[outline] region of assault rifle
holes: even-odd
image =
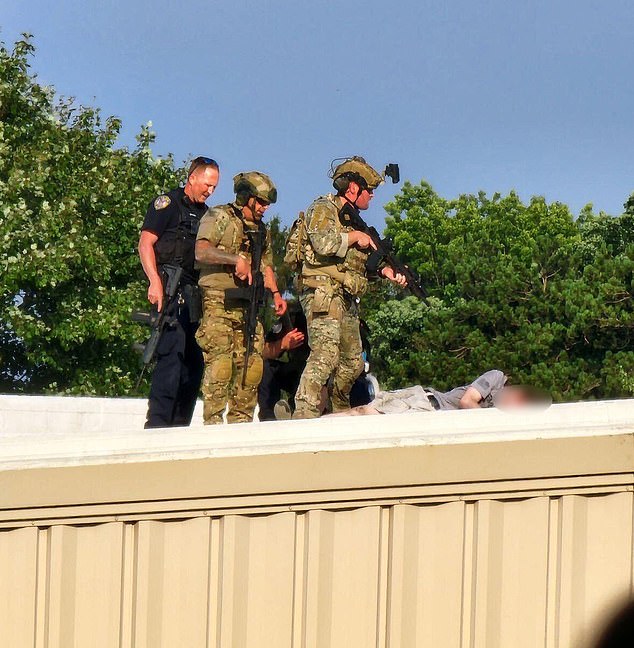
[[[265,301],[264,277],[261,268],[265,234],[264,226],[260,223],[257,230],[246,231],[250,240],[251,256],[251,266],[252,284],[244,287],[230,288],[225,290],[225,301],[239,301],[245,303],[244,331],[245,351],[242,378],[242,384],[244,388],[248,366],[248,362],[253,349],[258,322],[258,315]]]
[[[393,269],[395,273],[400,273],[405,277],[407,289],[417,298],[425,302],[428,295],[418,276],[393,253],[393,241],[388,238],[381,238],[376,228],[367,225],[355,209],[346,203],[340,212],[340,217],[343,223],[369,235],[376,247],[376,251],[372,251],[368,259],[367,268],[369,272],[376,272],[382,262]]]
[[[137,388],[147,367],[155,358],[160,340],[166,327],[173,326],[175,319],[175,306],[178,299],[178,289],[183,270],[181,266],[163,265],[161,270],[165,274],[163,308],[159,312],[155,307],[149,312],[132,312],[132,320],[151,327],[151,334],[145,345],[135,345],[142,354],[143,369],[137,383]]]

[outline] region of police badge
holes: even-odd
[[[166,207],[171,203],[171,199],[166,195],[162,195],[158,197],[157,197],[154,202],[154,207],[156,210],[160,210],[165,208]]]

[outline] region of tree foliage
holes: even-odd
[[[392,387],[421,382],[445,389],[468,381],[489,368],[501,368],[516,382],[527,382],[549,390],[557,400],[633,396],[634,322],[632,311],[632,276],[634,269],[634,215],[627,213],[617,218],[595,213],[588,206],[576,221],[566,206],[536,197],[525,205],[514,192],[507,196],[463,195],[452,201],[439,197],[426,182],[415,185],[407,183],[386,209],[388,213],[386,233],[393,238],[397,252],[420,274],[430,293],[429,307],[410,298],[378,302],[367,314],[374,337],[374,367],[385,384]]]
[[[387,208],[387,234],[394,239],[396,252],[420,274],[431,295],[428,306],[389,287],[376,288],[364,299],[364,312],[373,333],[373,367],[387,388],[419,383],[445,388],[466,382],[489,368],[502,368],[514,381],[531,383],[551,391],[557,400],[634,396],[632,277],[634,270],[634,194],[626,201],[624,214],[615,218],[585,208],[576,220],[565,205],[534,198],[526,205],[515,195],[462,195],[451,201],[438,196],[427,182],[416,185],[407,183]],[[115,116],[103,120],[98,110],[56,97],[53,89],[41,85],[28,68],[33,48],[27,35],[10,51],[0,42],[0,391],[130,395],[140,366],[131,345],[148,333],[129,319],[131,311],[145,304],[146,286],[136,252],[139,229],[149,200],[184,179],[170,157],[156,158],[149,149],[155,137],[148,126],[142,127],[133,150],[116,146],[121,124]],[[280,264],[286,232],[277,216],[270,224],[281,289],[291,289],[292,274]]]
[[[145,290],[136,249],[141,220],[151,197],[178,183],[181,177],[170,156],[162,160],[153,156],[149,147],[155,137],[147,125],[140,130],[135,150],[115,147],[121,124],[115,116],[104,120],[95,108],[77,106],[72,100],[56,98],[53,90],[38,83],[29,70],[29,59],[34,49],[27,34],[10,51],[0,43],[0,239],[2,243],[0,293],[0,390],[5,391],[63,391],[75,393],[119,395],[130,393],[140,366],[131,345],[148,332],[129,322],[130,312],[144,302]]]
[[[283,293],[288,290],[292,291],[294,275],[291,269],[283,263],[285,252],[286,241],[288,236],[289,230],[281,221],[280,216],[276,214],[272,217],[268,223],[268,227],[270,232],[274,266],[276,270],[277,280],[279,290]]]

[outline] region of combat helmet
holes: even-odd
[[[339,194],[346,191],[350,181],[354,181],[363,189],[373,190],[384,182],[383,176],[367,163],[363,157],[356,156],[342,160],[336,167],[331,166],[331,170],[329,174],[333,181],[333,186]],[[338,162],[340,160],[334,160],[333,163]]]
[[[234,183],[234,191],[236,194],[236,204],[243,207],[248,201],[249,197],[255,197],[267,203],[275,203],[277,199],[277,190],[269,176],[263,173],[255,171],[238,173],[233,179]]]

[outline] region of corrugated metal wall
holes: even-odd
[[[244,515],[182,514],[179,520],[142,519],[91,524],[57,524],[0,529],[0,645],[15,648],[172,648],[176,647],[269,648],[439,647],[443,648],[576,647],[598,613],[617,595],[633,591],[633,499],[631,485],[580,494],[544,493],[518,499],[473,496],[426,504],[368,503],[354,508],[330,509],[314,505],[308,510]]]

